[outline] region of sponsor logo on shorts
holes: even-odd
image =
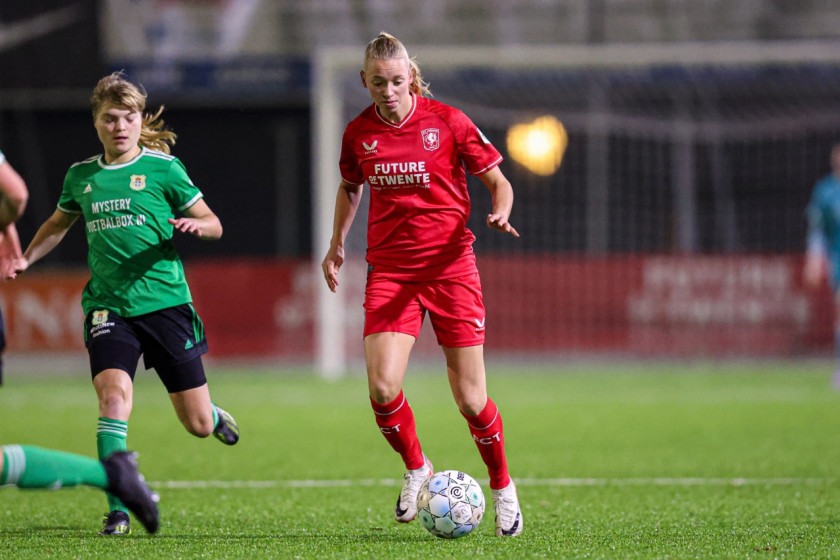
[[[92,337],[94,338],[111,332],[109,327],[113,327],[116,323],[112,321],[108,321],[109,314],[109,310],[96,310],[92,312],[91,322],[92,326],[89,332]]]
[[[486,317],[479,319],[473,319],[476,324],[476,332],[479,332],[485,330],[485,327]]]
[[[91,321],[92,325],[101,325],[107,322],[108,318],[109,312],[108,310],[94,310],[92,313],[92,317]]]

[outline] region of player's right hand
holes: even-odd
[[[335,293],[339,284],[338,279],[338,272],[344,261],[344,252],[342,247],[331,247],[322,263],[322,269],[326,283],[330,290]]]

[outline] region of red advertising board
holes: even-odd
[[[544,352],[612,352],[633,355],[698,355],[789,356],[832,348],[832,306],[830,291],[808,292],[801,285],[801,256],[695,256],[685,257],[632,255],[624,257],[586,258],[574,256],[479,258],[488,316],[487,348]]]
[[[591,258],[576,256],[489,256],[478,258],[487,309],[487,351],[496,352],[548,354],[615,354],[650,356],[790,356],[831,351],[833,302],[827,288],[816,293],[805,291],[801,284],[801,257],[795,256],[638,256]],[[205,324],[212,356],[275,357],[293,360],[312,360],[315,344],[315,296],[326,289],[309,260],[244,259],[188,262],[186,268],[196,307]],[[7,327],[10,352],[83,351],[80,293],[87,279],[87,272],[32,271],[0,287]],[[361,350],[360,315],[364,311],[354,305],[348,311],[347,338]],[[438,352],[432,333],[423,331],[417,353]]]

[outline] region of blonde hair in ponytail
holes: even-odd
[[[395,37],[385,32],[381,32],[376,38],[369,42],[365,50],[364,64],[366,65],[371,60],[390,60],[404,58],[408,61],[409,67],[413,77],[413,81],[410,87],[410,91],[420,96],[428,97],[432,96],[428,83],[423,80],[419,66],[414,58],[409,57],[407,50],[401,41]]]
[[[100,112],[111,106],[124,106],[141,113],[145,110],[147,94],[144,89],[133,84],[126,79],[122,71],[118,71],[100,79],[96,86],[90,99],[94,120],[99,116]],[[161,106],[155,113],[143,113],[139,145],[169,154],[171,145],[175,144],[177,136],[174,132],[165,128],[164,122],[160,117],[165,107]]]

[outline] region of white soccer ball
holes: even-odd
[[[422,524],[429,532],[438,537],[454,539],[467,535],[478,526],[483,517],[485,506],[484,494],[479,484],[468,474],[455,470],[446,470],[434,474],[421,488],[418,495],[418,516]]]

